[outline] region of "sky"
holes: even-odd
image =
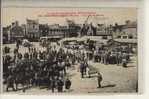
[[[40,24],[55,24],[66,25],[66,19],[70,19],[75,21],[75,23],[79,24],[83,24],[86,19],[87,19],[88,15],[88,13],[92,13],[90,14],[95,16],[90,16],[88,19],[88,23],[92,22],[93,24],[104,23],[109,24],[113,24],[116,22],[119,24],[124,24],[126,20],[136,21],[137,19],[137,9],[135,8],[107,8],[109,7],[103,8],[52,8],[52,7],[47,8],[47,7],[45,8],[41,7],[43,8],[38,7],[34,8],[28,7],[30,8],[22,7],[3,7],[2,10],[2,26],[6,26],[11,24],[13,22],[17,20],[18,22],[19,20],[19,24],[24,24],[26,23],[26,19],[38,19]],[[56,16],[52,16],[51,12],[52,13],[78,13],[76,14],[80,16],[69,16],[69,14],[68,15],[64,17],[60,16],[54,17]],[[49,15],[47,16],[45,18],[45,15]],[[82,13],[86,13],[87,14],[82,14]]]

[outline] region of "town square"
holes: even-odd
[[[105,8],[100,9],[96,8],[93,9],[85,8],[79,11],[75,10],[75,15],[74,13],[74,9],[71,8],[69,11],[64,7],[62,12],[60,9],[42,9],[24,8],[24,13],[21,17],[18,13],[23,10],[15,8],[12,9],[8,8],[3,9],[7,12],[12,11],[17,9],[16,16],[13,20],[13,14],[9,13],[5,19],[4,17],[3,36],[3,43],[2,47],[3,53],[2,57],[3,67],[3,93],[39,95],[42,94],[44,95],[57,93],[62,94],[84,94],[117,93],[134,93],[138,92],[138,53],[137,46],[138,48],[137,39],[137,13],[136,9],[130,8],[124,8],[116,9],[112,8],[104,9]],[[28,18],[36,15],[31,16],[36,12],[39,12],[36,16],[36,18]],[[49,11],[47,15],[40,13],[42,12]],[[80,14],[78,16],[76,12]],[[7,20],[12,18],[12,20]]]

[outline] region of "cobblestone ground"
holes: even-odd
[[[70,91],[66,91],[64,88],[64,92],[61,94],[89,94],[111,93],[134,93],[136,92],[137,82],[137,60],[136,62],[137,57],[136,56],[132,56],[134,57],[131,57],[131,61],[128,65],[128,68],[123,68],[122,66],[112,65],[106,65],[99,63],[97,63],[89,62],[89,64],[98,69],[101,73],[103,77],[103,80],[101,84],[102,84],[102,88],[97,88],[97,80],[96,75],[92,75],[94,76],[90,78],[89,79],[87,75],[86,77],[82,79],[78,70],[78,65],[75,65],[74,68],[70,69],[69,70],[68,72],[71,77],[72,84],[71,89]],[[40,87],[32,87],[28,89],[27,89],[25,93],[22,92],[22,90],[15,92],[12,91],[8,92],[5,91],[5,86],[4,84],[3,89],[5,94],[10,94],[8,93],[15,94],[26,94],[41,95],[56,94],[59,92],[52,93],[51,90],[43,89],[38,88]],[[22,52],[24,52],[28,49],[24,49],[22,46],[21,51]],[[13,48],[12,46],[11,48]]]

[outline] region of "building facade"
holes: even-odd
[[[2,28],[3,34],[3,43],[9,43],[11,39],[10,32],[11,26],[7,26]]]
[[[16,21],[12,23],[10,31],[10,41],[13,42],[19,39],[22,39],[24,37],[23,32],[23,30],[21,26],[20,26],[18,21]]]
[[[39,22],[40,21],[36,20],[27,19],[26,22],[27,22],[26,26],[26,30],[27,34],[26,34],[28,39],[32,40],[36,40],[40,38],[39,26]]]
[[[124,25],[121,25],[115,24],[115,26],[113,26],[113,38],[116,39],[137,39],[137,22],[133,21],[135,22],[127,21],[126,21]]]
[[[54,25],[49,25],[49,31],[47,36],[52,37],[58,37],[59,36],[61,38],[66,37],[66,36],[68,32],[67,26],[61,26],[58,24],[52,24]]]

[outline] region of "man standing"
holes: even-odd
[[[102,76],[99,72],[97,77],[98,83],[98,87],[96,88],[101,88],[101,86]]]
[[[88,66],[87,60],[88,59],[84,60],[84,65],[83,63],[84,67],[83,72],[86,76],[86,74]]]
[[[82,61],[80,64],[80,69],[81,77],[84,78],[84,63]]]
[[[127,64],[126,53],[123,53],[122,64],[122,66],[126,68],[127,66]]]
[[[17,40],[16,43],[16,48],[19,49],[19,40]]]
[[[65,89],[69,90],[71,86],[71,82],[69,78],[67,78],[65,82]]]

